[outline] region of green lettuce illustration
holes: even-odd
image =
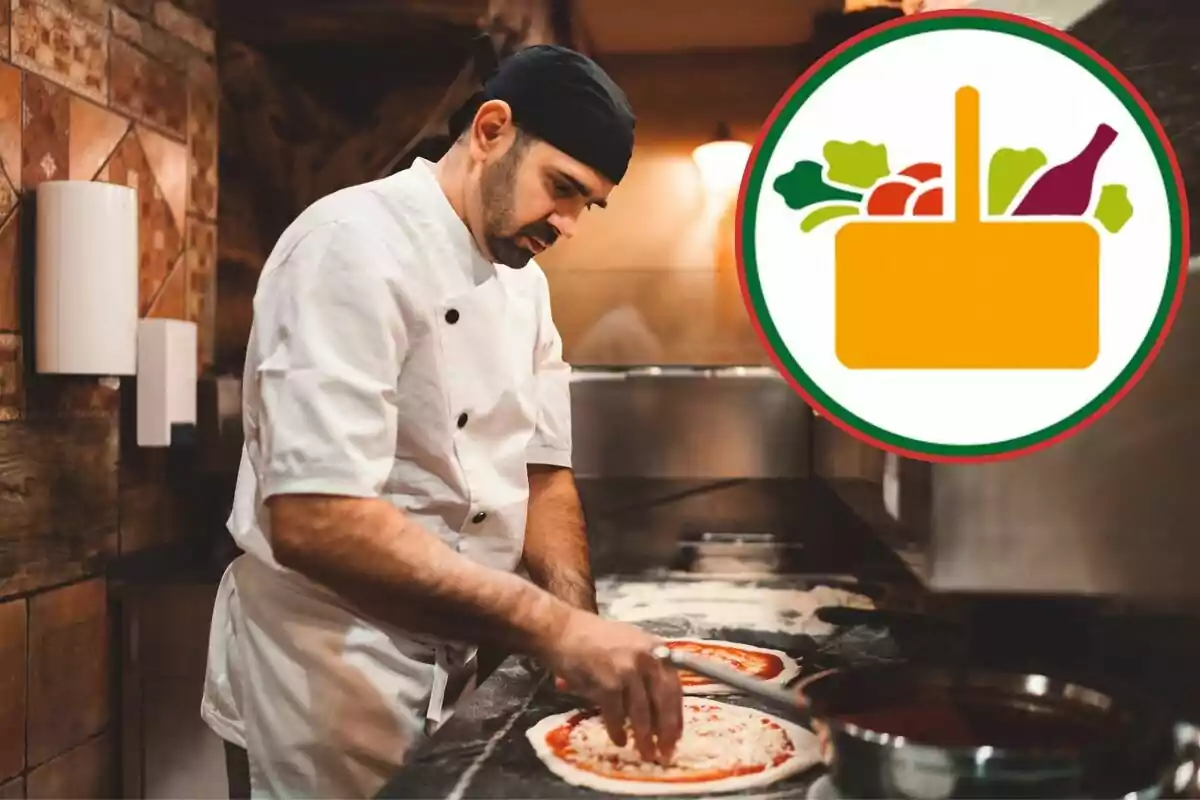
[[[886,145],[874,145],[865,141],[850,143],[838,141],[829,141],[824,145],[823,154],[826,162],[829,166],[827,180],[842,185],[865,189],[871,187],[881,178],[890,174]]]
[[[845,216],[855,215],[859,213],[858,207],[853,205],[839,204],[830,204],[817,209],[808,214],[801,222],[801,229],[804,233],[808,233],[826,222]]]
[[[1133,216],[1134,210],[1126,187],[1122,185],[1104,185],[1101,190],[1100,196],[1096,206],[1095,217],[1110,233],[1118,233]]]
[[[1047,158],[1041,151],[1035,148],[1020,150],[1009,148],[1002,148],[994,154],[989,165],[987,194],[988,198],[988,213],[992,215],[1003,215],[1021,189],[1032,175],[1047,164]]]
[[[788,172],[776,178],[773,184],[775,191],[781,195],[787,205],[794,210],[800,210],[821,202],[842,200],[859,202],[863,195],[832,186],[823,179],[823,165],[813,161],[800,161]]]

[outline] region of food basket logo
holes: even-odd
[[[1098,55],[1065,34],[1017,16],[978,10],[918,15],[871,30],[825,57],[789,89],[766,124],[747,169],[738,208],[739,263],[748,310],[777,366],[816,411],[865,441],[901,455],[935,461],[989,461],[1034,452],[1080,431],[1111,408],[1147,370],[1169,330],[1186,279],[1188,244],[1186,201],[1175,156],[1154,114],[1130,83]]]

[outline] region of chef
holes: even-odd
[[[532,258],[575,229],[584,211],[603,208],[631,157],[635,118],[623,93],[592,60],[561,47],[537,45],[510,57],[487,80],[462,135],[440,162],[421,161],[388,178],[340,190],[308,207],[281,236],[260,274],[243,380],[244,446],[229,529],[243,552],[225,572],[214,608],[202,716],[247,764],[255,797],[364,797],[373,795],[423,739],[437,730],[472,684],[480,652],[529,655],[600,707],[614,742],[623,744],[627,722],[643,758],[668,758],[681,732],[682,694],[677,676],[649,655],[658,640],[635,628],[597,617],[582,514],[572,475],[569,373],[550,311],[546,278]]]

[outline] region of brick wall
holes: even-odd
[[[211,361],[214,316],[217,195],[218,86],[214,56],[215,0],[5,0],[0,5],[0,797],[112,796],[116,790],[114,710],[109,689],[114,674],[106,569],[117,557],[150,550],[199,533],[188,493],[195,480],[163,451],[140,450],[133,445],[133,382],[111,390],[95,379],[35,375],[30,357],[33,191],[43,179],[106,180],[136,188],[140,203],[140,298],[142,315],[195,320],[199,325],[201,367]]]

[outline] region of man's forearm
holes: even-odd
[[[288,496],[270,500],[273,552],[280,564],[332,589],[365,612],[402,629],[534,655],[556,637],[572,612],[562,601],[515,575],[481,566],[458,554],[384,500]]]
[[[585,523],[581,504],[571,471],[565,468],[530,467],[530,494],[523,560],[530,577],[536,584],[573,607],[596,612],[596,602]]]

